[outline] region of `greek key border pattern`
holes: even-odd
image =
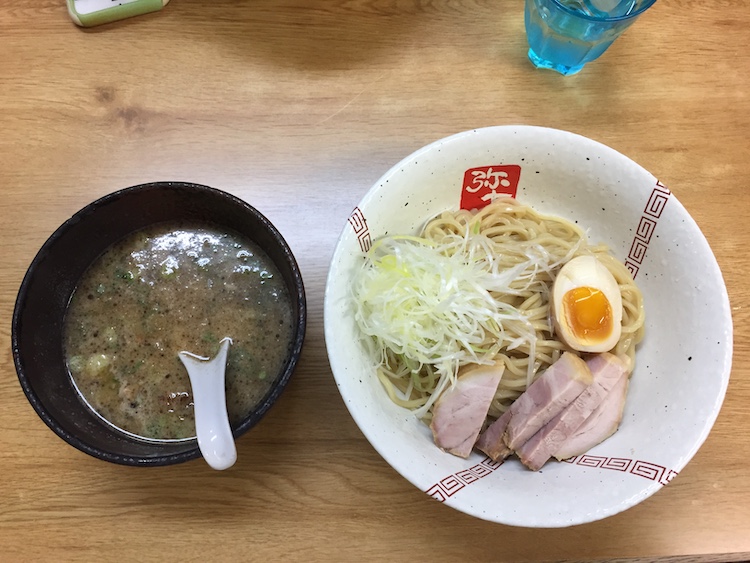
[[[348,219],[348,222],[351,226],[357,238],[360,248],[364,253],[368,252],[372,245],[372,239],[366,219],[362,211],[357,207],[355,207]]]
[[[655,231],[658,219],[660,218],[672,192],[663,184],[657,180],[656,184],[650,195],[638,224],[625,264],[634,279],[635,279],[642,263],[646,256],[648,246]]]
[[[503,461],[496,462],[487,457],[478,464],[468,469],[463,470],[442,479],[430,487],[425,491],[428,495],[441,502],[452,496],[466,486],[478,481],[496,471],[503,463]]]
[[[627,458],[596,456],[585,454],[563,461],[566,463],[583,467],[617,471],[658,482],[662,486],[666,485],[678,475],[676,471],[651,462]],[[502,465],[504,461],[496,462],[487,457],[478,464],[472,467],[447,476],[425,490],[426,494],[439,501],[443,502],[464,488],[478,481],[495,471]]]

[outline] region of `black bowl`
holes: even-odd
[[[257,424],[286,387],[301,353],[306,324],[306,302],[302,278],[294,256],[278,230],[258,211],[243,201],[227,193],[201,185],[177,182],[159,182],[127,188],[108,195],[90,204],[74,215],[56,230],[44,244],[30,265],[19,290],[12,321],[12,346],[15,365],[21,385],[32,406],[48,426],[64,440],[85,453],[104,460],[125,465],[154,466],[173,464],[200,457],[197,439],[175,442],[161,442],[140,440],[118,431],[104,422],[85,405],[74,386],[65,363],[63,345],[63,320],[72,294],[87,267],[112,244],[129,234],[155,223],[174,220],[196,220],[226,227],[246,236],[262,247],[279,269],[289,290],[296,320],[292,344],[281,375],[259,405],[233,431],[235,439]]]

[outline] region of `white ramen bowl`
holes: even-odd
[[[368,440],[389,464],[425,494],[469,515],[504,524],[531,527],[562,527],[594,521],[621,512],[649,497],[677,476],[705,440],[719,412],[728,383],[732,351],[732,324],[727,293],[718,265],[700,229],[669,189],[642,167],[612,149],[584,137],[558,130],[526,126],[501,126],[469,131],[440,140],[420,149],[393,167],[374,185],[351,214],[333,255],[325,295],[325,334],[332,373],[348,410]],[[590,242],[603,242],[628,266],[645,297],[646,335],[638,350],[621,426],[613,436],[585,454],[564,462],[549,461],[540,472],[528,471],[513,457],[500,464],[475,451],[466,461],[437,449],[428,427],[407,410],[392,403],[377,378],[360,342],[349,297],[352,276],[373,240],[385,234],[417,234],[427,220],[445,210],[476,207],[476,202],[500,192],[516,192],[518,200],[540,211],[578,222],[589,234]]]

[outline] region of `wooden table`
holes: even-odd
[[[598,61],[573,78],[533,69],[527,60],[522,1],[456,2],[174,0],[161,12],[86,31],[70,22],[63,0],[0,0],[0,237],[4,248],[0,278],[0,561],[125,560],[384,560],[415,561],[624,560],[721,561],[750,557],[750,345],[749,252],[750,164],[750,1],[661,0]],[[726,279],[736,328],[734,366],[724,407],[705,445],[674,481],[642,504],[606,520],[567,529],[539,530],[511,528],[474,519],[430,499],[394,472],[369,445],[348,414],[333,382],[323,338],[323,289],[332,250],[351,210],[376,179],[395,162],[428,142],[466,129],[497,124],[535,124],[565,129],[596,139],[628,155],[663,180],[694,217],[711,244]],[[25,399],[15,375],[10,348],[10,318],[21,278],[38,248],[60,223],[91,200],[125,186],[163,179],[188,180],[224,189],[254,204],[278,226],[294,250],[305,278],[310,313],[305,351],[289,389],[260,425],[238,441],[240,461],[230,471],[215,473],[200,460],[167,468],[126,468],[93,459],[65,444],[42,423]]]

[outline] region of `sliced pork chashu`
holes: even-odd
[[[511,413],[508,409],[484,431],[480,435],[475,445],[476,448],[483,452],[494,461],[499,461],[506,458],[513,453],[506,445],[504,439],[504,435]]]
[[[622,418],[630,378],[626,376],[619,379],[615,385],[606,396],[603,401],[581,425],[553,454],[556,459],[562,460],[577,456],[587,452],[592,448],[611,436],[618,428]]]
[[[504,436],[506,445],[514,451],[522,445],[546,424],[579,396],[593,381],[589,368],[581,358],[570,352],[566,352],[534,382],[528,388],[509,408],[510,416]]]
[[[433,417],[430,425],[436,445],[445,451],[466,459],[469,456],[485,421],[492,400],[500,383],[504,369],[504,364],[472,366],[460,372],[455,385],[445,390],[434,404]]]
[[[607,352],[588,358],[586,362],[592,375],[593,381],[576,399],[545,425],[526,442],[514,451],[523,464],[537,472],[561,447],[570,438],[575,435],[577,430],[605,400],[607,396],[621,380],[628,377],[628,365],[617,357]]]

